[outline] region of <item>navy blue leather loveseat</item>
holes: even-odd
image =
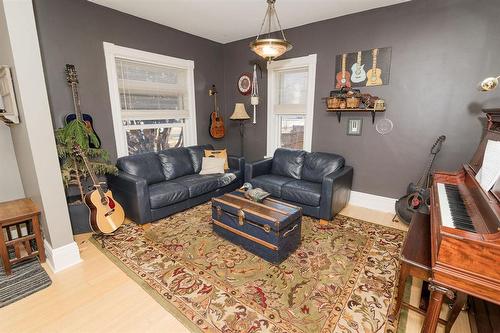
[[[299,150],[279,148],[275,152],[273,157],[255,162],[246,164],[245,181],[249,182],[255,187],[259,187],[270,193],[274,197],[286,202],[303,207],[303,214],[326,220],[330,220],[345,207],[349,200],[352,185],[353,173],[353,168],[345,165],[345,159],[340,155],[318,152],[309,153]]]
[[[123,157],[119,158],[116,164],[119,170],[117,175],[108,177],[108,185],[113,192],[115,198],[123,207],[127,217],[137,223],[142,224],[157,220],[207,201],[211,198],[236,189],[242,185],[244,177],[244,158],[228,157],[229,170],[223,174],[199,175],[201,168],[205,149],[213,149],[212,145],[204,145],[181,148],[174,148],[161,151],[157,153],[148,153]]]

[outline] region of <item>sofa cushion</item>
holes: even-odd
[[[119,169],[129,174],[146,179],[147,184],[152,184],[160,182],[165,180],[165,176],[163,172],[162,166],[158,157],[156,153],[151,152],[141,154],[122,157],[117,159],[116,165]]]
[[[193,163],[187,148],[172,148],[166,150],[160,151],[158,154],[163,168],[163,172],[165,176],[165,180],[171,180],[186,175],[194,174]]]
[[[306,152],[301,150],[297,150],[282,148],[277,148],[274,154],[271,171],[272,174],[282,176],[300,179],[305,156]]]
[[[313,182],[302,180],[296,180],[291,182],[286,183],[282,188],[282,199],[306,205],[313,206],[320,206],[321,190],[321,184]]]
[[[191,158],[194,171],[194,173],[198,173],[201,171],[202,163],[202,159],[205,155],[204,156],[204,151],[213,149],[213,146],[209,144],[205,144],[207,145],[191,146],[186,148],[190,154],[190,158]]]
[[[155,209],[163,207],[185,200],[189,198],[188,188],[177,183],[170,181],[165,181],[150,185],[149,188],[150,202],[151,208]]]
[[[175,179],[175,182],[188,188],[190,198],[196,197],[215,190],[219,187],[219,179],[221,174],[206,175],[192,174]]]
[[[280,198],[282,194],[282,185],[295,180],[293,178],[276,175],[270,174],[265,175],[259,176],[251,179],[250,182],[254,188],[261,188],[266,191],[270,193],[275,197]]]
[[[343,167],[345,163],[345,159],[339,155],[328,153],[316,152],[306,154],[304,164],[302,171],[302,179],[318,183],[320,183],[323,181],[323,177]]]

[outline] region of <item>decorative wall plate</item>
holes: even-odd
[[[250,73],[244,73],[240,75],[240,76],[237,83],[238,91],[243,95],[248,95],[251,93],[252,85],[252,74]]]
[[[393,129],[393,123],[390,119],[386,118],[381,118],[383,119],[378,120],[376,124],[376,128],[377,132],[383,135],[390,133]]]

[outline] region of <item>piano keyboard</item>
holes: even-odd
[[[451,228],[459,229],[471,232],[476,232],[474,226],[465,206],[457,185],[438,183],[437,187],[440,206],[441,219],[442,225]]]

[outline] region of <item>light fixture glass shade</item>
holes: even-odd
[[[292,45],[287,41],[279,20],[275,7],[276,0],[267,0],[268,7],[261,26],[259,33],[254,41],[250,43],[250,49],[258,55],[270,62],[291,49],[292,49]],[[282,38],[271,38],[272,17],[274,16]],[[260,38],[264,27],[267,19],[267,38]]]
[[[231,120],[245,120],[250,119],[250,117],[246,111],[245,106],[243,103],[236,103],[235,106],[233,114],[230,117]]]
[[[271,61],[282,55],[286,52],[292,49],[292,45],[288,41],[281,39],[276,39],[269,38],[265,39],[258,39],[250,43],[250,49],[258,55],[268,61]]]
[[[481,81],[478,85],[478,90],[483,91],[483,92],[490,91],[494,89],[498,86],[500,77],[488,77]]]

